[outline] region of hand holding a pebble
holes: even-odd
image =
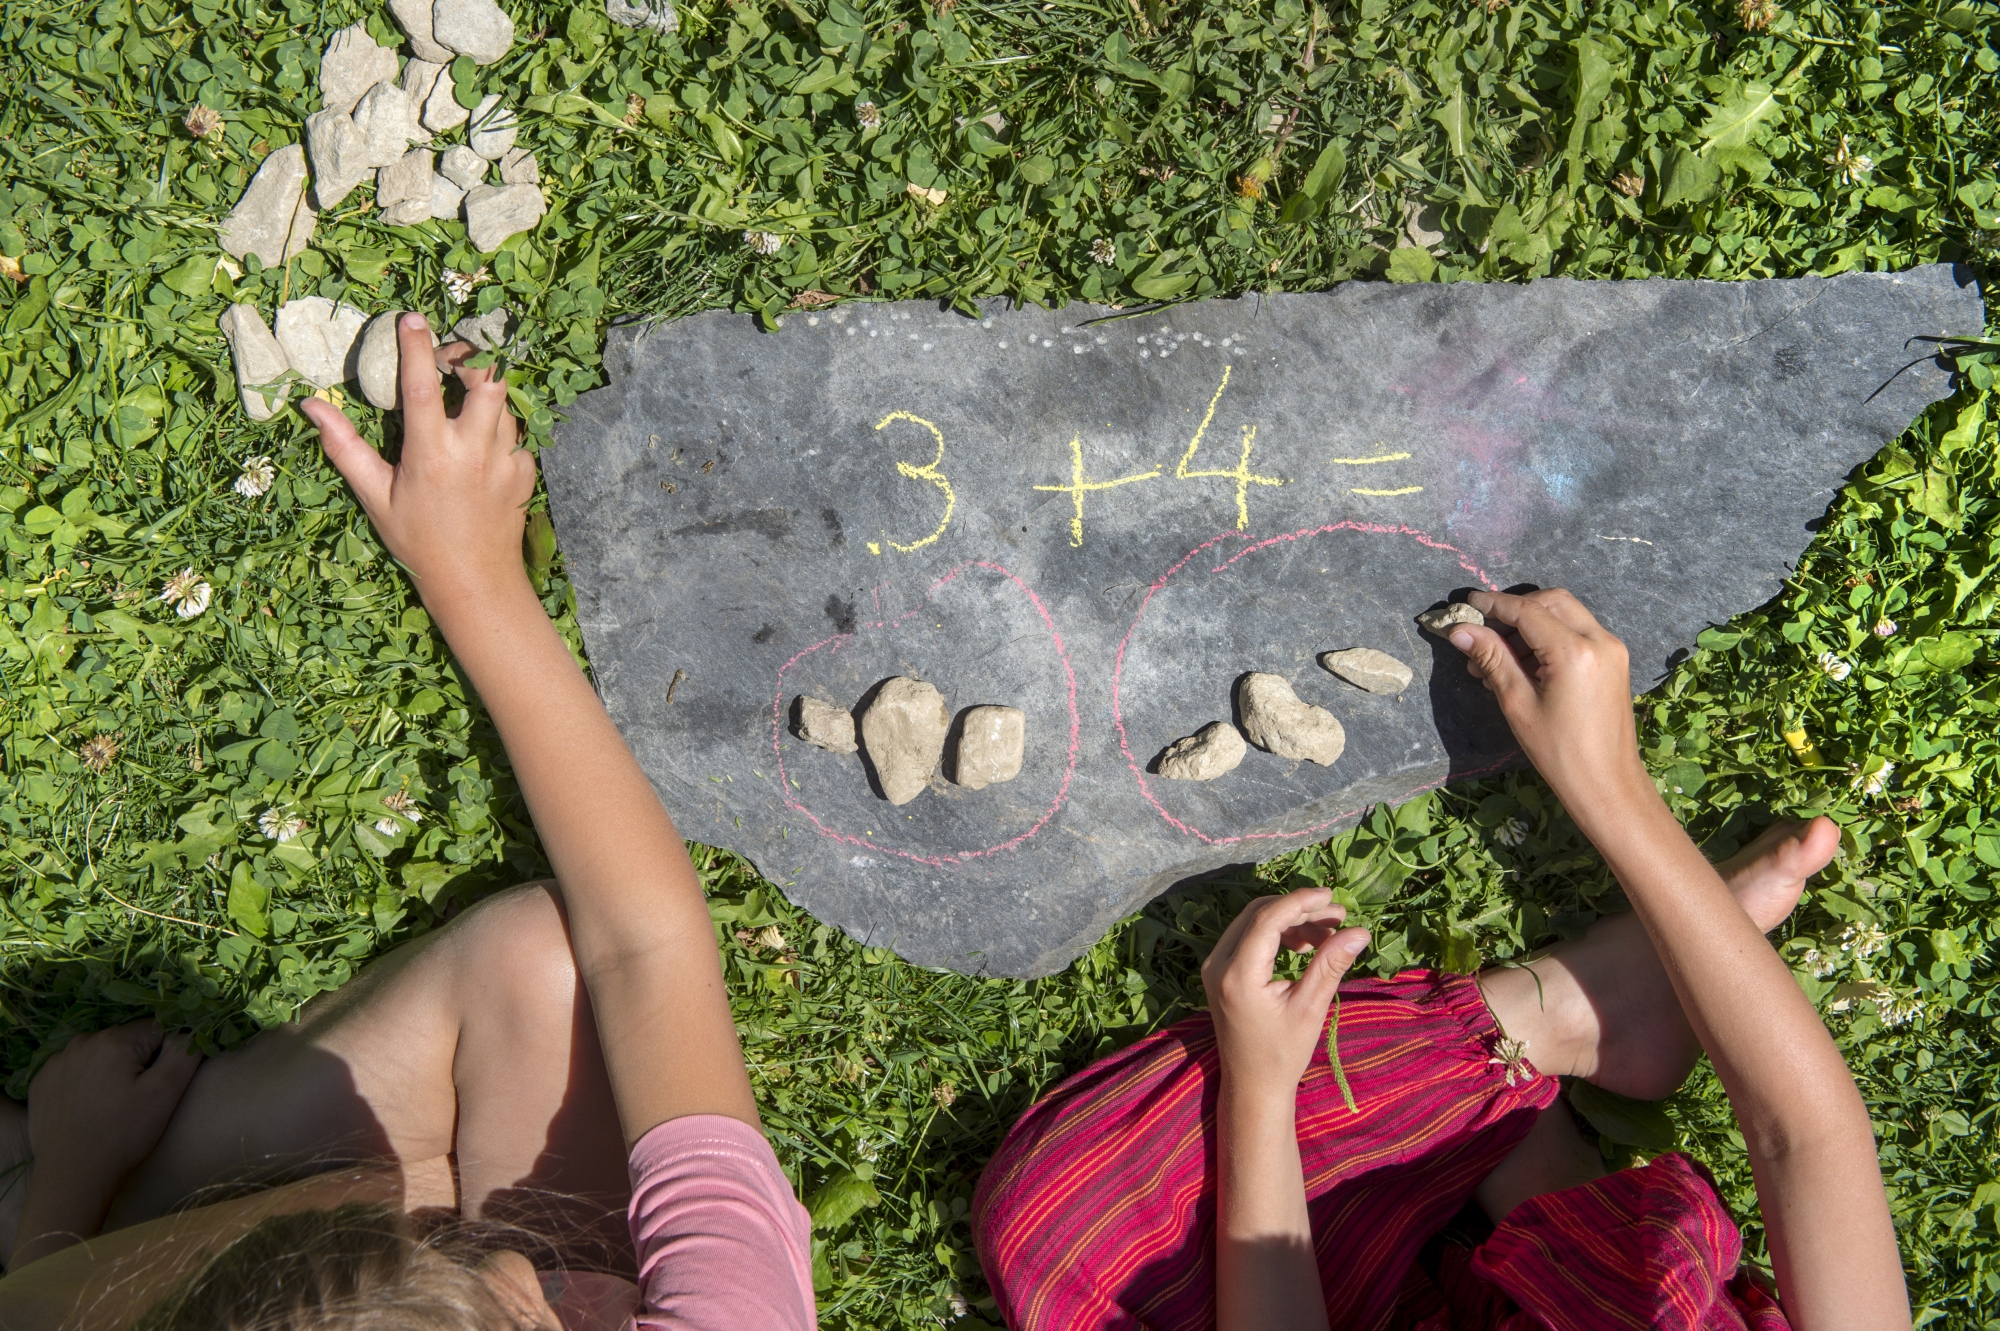
[[[1574,815],[1592,801],[1630,790],[1634,781],[1651,784],[1639,757],[1631,703],[1629,661],[1625,645],[1602,627],[1571,593],[1558,589],[1518,595],[1473,591],[1467,600],[1486,617],[1486,625],[1458,624],[1447,629],[1448,640],[1467,657],[1469,671],[1494,693],[1522,749]]]
[[[519,447],[520,425],[509,409],[504,375],[492,369],[474,369],[465,364],[478,350],[460,341],[433,350],[424,317],[411,312],[399,318],[401,397],[404,433],[400,457],[393,466],[364,441],[344,414],[328,402],[309,398],[301,408],[318,428],[328,458],[351,485],[386,547],[407,568],[432,615],[457,604],[476,605],[484,598],[527,587],[520,549],[526,508],[535,487],[533,455]],[[447,415],[439,372],[455,373],[466,389],[455,415]]]

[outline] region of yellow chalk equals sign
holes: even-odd
[[[1330,460],[1337,465],[1368,465],[1409,459],[1413,455],[1408,452],[1392,452],[1369,457],[1345,458],[1335,458]]]

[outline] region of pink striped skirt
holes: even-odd
[[[1334,1331],[1436,1331],[1621,1328],[1781,1331],[1788,1325],[1773,1300],[1738,1267],[1742,1240],[1702,1167],[1677,1154],[1519,1205],[1477,1248],[1433,1242],[1559,1092],[1555,1078],[1532,1077],[1511,1088],[1494,1056],[1500,1033],[1470,977],[1413,971],[1343,986],[1337,1042],[1357,1110],[1347,1109],[1323,1043],[1299,1089],[1298,1133],[1326,1308]],[[972,1216],[982,1264],[1009,1327],[1022,1331],[1189,1331],[1213,1327],[1217,1054],[1210,1020],[1200,1015],[1139,1042],[1069,1078],[1022,1116],[982,1176]]]

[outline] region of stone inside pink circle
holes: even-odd
[[[801,650],[780,667],[773,707],[773,748],[781,793],[788,808],[810,820],[818,834],[837,841],[939,868],[947,868],[1016,848],[1041,831],[1063,807],[1077,767],[1080,742],[1080,719],[1077,707],[1075,675],[1064,644],[1048,610],[1034,590],[1004,566],[990,561],[969,561],[952,569],[931,585],[921,603],[894,619],[856,625],[860,629],[892,629],[922,612],[936,593],[969,569],[978,568],[996,572],[1018,587],[1043,620],[1066,678],[1069,733],[1067,760],[1055,798],[1031,828],[1009,840],[980,850],[954,852],[944,856],[927,856],[886,846],[830,828],[793,796],[783,757],[785,678],[790,669],[810,654],[829,647],[836,651],[856,635],[852,632],[833,635]]]

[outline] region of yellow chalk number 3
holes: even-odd
[[[955,495],[948,480],[939,469],[944,459],[945,443],[942,433],[936,425],[907,411],[894,411],[882,418],[875,428],[878,432],[897,421],[906,421],[927,429],[936,441],[936,455],[929,464],[920,466],[898,460],[896,467],[899,475],[912,480],[929,482],[942,492],[945,500],[944,512],[936,528],[927,535],[907,545],[889,539],[885,533],[883,539],[892,549],[902,553],[913,553],[936,542],[948,527],[955,507]],[[870,554],[882,554],[882,542],[868,542]]]

